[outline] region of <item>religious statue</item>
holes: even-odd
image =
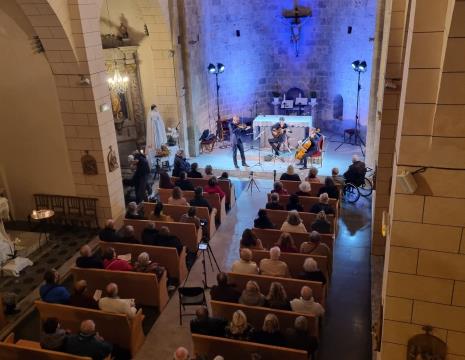
[[[286,19],[291,20],[290,27],[291,25],[291,43],[294,43],[296,57],[300,56],[299,55],[302,26],[308,21],[312,14],[311,8],[298,5],[298,0],[294,0],[294,8],[285,10],[282,11],[282,16]]]
[[[95,158],[91,155],[90,155],[88,150],[86,150],[84,155],[81,158],[81,162],[84,175],[97,175],[98,173],[97,163]]]
[[[152,105],[151,110],[147,115],[146,138],[146,152],[150,159],[153,160],[157,150],[161,148],[161,146],[167,143],[167,137],[164,122],[160,114],[157,109],[157,105]]]
[[[442,340],[435,336],[431,335],[433,328],[430,326],[424,326],[423,329],[425,332],[425,334],[418,334],[413,337],[408,341],[407,350],[407,360],[445,360],[447,353],[447,346]]]
[[[115,170],[119,168],[119,166],[115,151],[113,150],[111,144],[109,147],[109,151],[107,157],[108,167],[110,172],[112,172]]]

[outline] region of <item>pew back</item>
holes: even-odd
[[[272,223],[278,228],[280,228],[287,218],[289,212],[285,210],[272,210],[266,209],[267,214]],[[316,219],[316,214],[304,212],[298,212],[307,230],[310,230],[312,224]],[[335,217],[332,215],[328,215],[327,218],[331,225],[331,233],[334,234],[335,230]]]
[[[83,357],[69,354],[62,352],[53,351],[21,345],[22,344],[14,344],[10,343],[0,342],[0,359],[5,360],[18,360],[22,359],[41,360],[93,360],[89,357]]]
[[[303,196],[299,196],[299,201],[302,206],[304,210],[304,212],[309,212],[309,211],[311,207],[319,202],[319,198],[317,197]],[[280,195],[279,198],[279,202],[286,210],[286,205],[288,204],[290,195]],[[334,199],[329,199],[329,205],[330,205],[335,209],[336,217],[338,216],[339,202],[338,200]],[[271,193],[267,194],[268,201],[271,201]]]
[[[264,248],[269,250],[270,248],[274,246],[283,232],[283,231],[275,229],[265,229],[253,228],[252,230],[259,240],[260,239]],[[304,242],[309,241],[309,233],[290,233],[298,249],[300,249],[300,245]],[[329,234],[320,234],[321,242],[327,245],[332,251],[334,244],[334,236]]]
[[[283,188],[287,190],[289,194],[291,194],[299,191],[299,187],[300,183],[299,181],[293,181],[281,180],[282,184],[283,184]],[[311,182],[311,192],[312,196],[317,197],[319,192],[320,188],[324,186],[324,179],[319,178],[321,179],[319,180],[323,182],[317,183]],[[343,188],[339,185],[336,186],[340,189],[342,189]]]

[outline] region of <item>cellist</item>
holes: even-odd
[[[303,169],[307,169],[307,158],[311,156],[319,150],[318,145],[320,139],[322,135],[320,134],[319,129],[312,129],[310,132],[309,136],[305,139],[299,145],[303,144],[308,141],[311,141],[311,145],[307,150],[303,157],[297,165],[302,166],[300,169],[303,170]]]

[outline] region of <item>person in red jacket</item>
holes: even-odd
[[[214,176],[209,179],[208,184],[204,189],[204,192],[209,193],[215,193],[219,194],[221,200],[222,199],[223,199],[225,195],[224,191],[219,187],[217,178]]]
[[[127,261],[122,259],[118,259],[114,248],[110,247],[105,250],[103,257],[104,261],[103,260],[104,268],[105,270],[122,271],[133,271],[133,266]]]

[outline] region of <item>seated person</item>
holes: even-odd
[[[298,233],[305,233],[308,231],[307,230],[301,219],[299,213],[295,210],[291,210],[293,211],[289,211],[288,216],[286,220],[282,225],[281,227],[281,231]]]
[[[272,193],[276,193],[280,195],[288,195],[288,191],[287,190],[283,188],[283,184],[279,181],[275,181],[277,182],[274,182],[273,189],[271,192]]]
[[[249,280],[239,299],[239,303],[244,305],[251,306],[265,306],[265,296],[261,293],[259,285],[256,281]]]
[[[187,213],[182,215],[180,218],[179,222],[186,223],[193,223],[196,227],[197,231],[201,226],[201,222],[199,218],[196,216],[197,212],[196,207],[192,206],[190,206]]]
[[[220,187],[218,181],[218,179],[214,176],[212,176],[208,181],[208,186],[207,184],[204,188],[204,192],[207,193],[212,194],[216,193],[219,194],[221,200],[222,199],[225,197],[225,193],[224,192]]]
[[[159,280],[162,276],[165,270],[165,268],[157,263],[156,262],[152,262],[148,253],[147,252],[143,252],[138,255],[138,256],[137,260],[134,265],[134,272],[152,273],[156,274]]]
[[[92,255],[92,251],[89,245],[86,244],[80,247],[80,255],[76,260],[76,266],[82,268],[93,268],[102,269],[103,267],[103,262],[99,254]]]
[[[231,272],[237,273],[248,274],[258,274],[259,272],[256,262],[252,261],[252,257],[253,257],[251,249],[243,248],[241,249],[240,250],[240,259],[235,261],[232,265]]]
[[[55,269],[51,269],[46,271],[44,275],[45,284],[40,287],[40,294],[41,300],[48,303],[65,304],[69,303],[70,294],[68,290],[63,286],[59,285],[60,275]]]
[[[303,266],[303,272],[299,274],[299,278],[305,280],[320,282],[324,285],[325,283],[326,285],[326,278],[323,273],[318,267],[317,263],[313,258],[309,257],[305,259]]]
[[[188,177],[191,178],[201,178],[203,177],[201,173],[198,170],[198,163],[196,162],[192,163],[191,166],[190,170],[187,174]]]
[[[301,244],[300,251],[302,253],[316,255],[327,256],[329,265],[331,263],[332,255],[330,248],[325,244],[321,242],[321,237],[319,233],[313,230],[310,234],[310,242],[304,242]]]
[[[327,193],[323,193],[319,195],[319,202],[315,204],[310,208],[310,212],[316,214],[320,212],[320,211],[324,211],[326,215],[334,215],[335,213],[334,209],[333,208],[329,203],[329,197]]]
[[[242,310],[236,310],[233,314],[232,319],[228,326],[226,326],[225,333],[225,337],[230,338],[236,340],[240,340],[245,341],[249,340],[253,331],[253,327],[248,323],[247,318],[245,314]]]
[[[181,190],[186,191],[192,191],[194,190],[194,186],[191,181],[187,179],[187,173],[183,171],[179,173],[179,179],[175,182],[175,186],[179,187]]]
[[[301,181],[300,177],[299,175],[295,173],[293,165],[289,165],[287,168],[287,171],[281,175],[280,180],[291,181]]]
[[[274,246],[276,246],[280,248],[281,252],[290,253],[298,253],[299,251],[296,246],[293,238],[290,233],[284,232],[280,235],[280,236],[277,242]]]
[[[172,195],[168,198],[168,202],[167,203],[171,205],[177,205],[188,206],[189,204],[185,198],[184,199],[182,191],[178,186],[174,187],[172,191]]]
[[[190,169],[190,165],[186,158],[184,149],[180,149],[176,152],[175,157],[173,163],[172,177],[179,177],[179,174],[183,171],[188,172]]]
[[[159,233],[154,243],[155,246],[173,247],[177,249],[178,254],[180,254],[183,248],[183,246],[181,242],[177,236],[171,234],[169,228],[165,226],[163,226],[159,229]]]
[[[196,318],[190,321],[190,327],[191,333],[200,334],[210,336],[223,337],[225,333],[225,328],[227,324],[226,320],[209,316],[208,309],[203,306],[196,310]]]
[[[319,303],[314,300],[313,296],[313,292],[311,288],[307,286],[303,286],[301,290],[301,297],[298,299],[294,299],[290,302],[292,311],[302,313],[308,313],[313,315],[319,317],[323,316],[325,312],[324,308]]]
[[[175,351],[173,355],[173,360],[189,360],[190,358],[190,356],[188,350],[184,347],[178,347]]]
[[[336,167],[332,169],[332,178],[335,184],[343,187],[345,184],[345,180],[343,176],[339,175],[339,169]]]
[[[121,228],[120,233],[121,235],[120,242],[124,243],[133,244],[141,244],[135,236],[135,231],[133,226],[131,225],[126,225]]]
[[[89,357],[95,360],[103,360],[111,354],[113,348],[111,344],[105,341],[96,331],[95,324],[92,320],[85,320],[81,323],[79,335],[69,335],[65,345],[64,352],[78,356]]]
[[[266,306],[274,309],[285,310],[290,311],[291,309],[289,301],[285,290],[282,284],[278,282],[272,282],[268,293],[266,297]]]
[[[313,336],[309,336],[308,327],[309,327],[307,318],[304,316],[298,316],[294,322],[294,327],[286,329],[284,333],[288,347],[296,349],[301,350],[307,351],[311,359],[314,359],[315,355],[315,352],[318,348],[318,339]]]
[[[240,242],[240,248],[246,248],[259,250],[263,250],[263,246],[261,240],[256,237],[258,236],[255,235],[251,229],[247,228],[243,231],[242,236]]]
[[[133,271],[133,268],[131,264],[127,261],[122,259],[118,259],[116,252],[114,248],[109,247],[104,251],[103,260],[104,269],[106,270],[121,271]]]
[[[293,194],[289,196],[288,204],[287,202],[286,209],[287,211],[291,211],[293,210],[302,212],[304,211],[303,207],[300,203],[299,197],[297,194]]]
[[[141,240],[142,244],[147,245],[154,245],[156,238],[158,235],[158,231],[155,227],[155,223],[150,222],[147,225],[143,230],[141,234]]]
[[[164,207],[162,202],[157,202],[155,205],[153,213],[151,217],[151,220],[156,221],[164,221],[173,222],[174,220],[169,215],[165,215],[163,212],[163,207]]]
[[[352,155],[352,163],[344,174],[345,182],[347,183],[351,183],[356,186],[360,186],[364,183],[367,170],[364,162],[360,160],[357,155]]]
[[[42,349],[57,351],[62,351],[66,342],[68,334],[65,330],[61,328],[60,324],[57,318],[47,318],[42,324],[42,330],[40,336],[40,345]]]
[[[231,185],[231,179],[230,181],[228,172],[222,172],[221,176],[217,179],[219,180],[228,181]]]
[[[205,175],[204,177],[207,179],[210,179],[213,175],[214,177],[213,170],[213,169],[211,165],[206,165],[204,169]]]
[[[281,252],[280,248],[275,246],[270,249],[270,258],[268,259],[265,258],[261,260],[259,266],[261,275],[264,275],[278,277],[290,277],[289,272],[288,266],[284,261],[279,260]]]
[[[326,177],[325,180],[325,185],[320,188],[318,194],[319,196],[323,193],[327,193],[329,197],[330,198],[338,200],[339,199],[339,195],[340,193],[332,178],[333,177]]]
[[[80,280],[74,283],[74,291],[70,297],[69,301],[69,305],[78,307],[94,309],[98,309],[98,303],[88,291],[87,284],[86,280]]]
[[[131,202],[129,203],[128,204],[127,209],[125,217],[127,219],[136,219],[140,220],[145,219],[140,207],[138,206],[136,202]]]
[[[100,240],[110,242],[118,242],[119,240],[115,227],[114,222],[111,218],[106,221],[105,227],[101,230],[100,229],[99,236]]]
[[[320,181],[318,177],[317,178],[318,173],[318,169],[314,167],[311,167],[309,170],[308,176],[304,180],[310,183],[320,183]]]
[[[267,210],[261,209],[258,212],[258,217],[254,219],[254,226],[255,228],[268,229],[274,229],[275,227],[274,225],[269,218],[266,211]]]
[[[279,202],[279,194],[277,193],[272,193],[270,196],[270,200],[266,205],[266,209],[275,210],[284,210],[284,208]]]
[[[321,234],[331,234],[331,225],[329,221],[327,221],[326,215],[324,211],[320,211],[317,215],[315,220],[311,225],[311,229],[312,231],[316,231]]]
[[[222,272],[217,274],[217,281],[218,285],[213,286],[210,291],[210,295],[212,300],[227,302],[237,303],[240,296],[241,295],[234,284],[229,284],[228,279],[226,274]]]
[[[295,194],[298,196],[308,196],[308,197],[312,196],[311,191],[311,186],[309,182],[308,181],[304,181],[299,184],[299,192],[298,190]]]
[[[135,306],[134,299],[123,299],[119,298],[118,293],[118,287],[116,283],[109,283],[106,287],[105,291],[107,296],[100,298],[98,304],[99,308],[103,311],[122,314],[126,314],[129,318],[133,318],[136,314],[137,310]]]
[[[204,198],[203,193],[203,188],[201,187],[196,187],[194,191],[194,198],[189,202],[190,206],[201,207],[206,207],[208,208],[210,213],[212,212],[212,208],[208,201]]]
[[[275,314],[269,313],[265,317],[262,329],[257,331],[254,331],[252,335],[251,341],[264,344],[276,346],[286,346],[284,335],[280,331],[279,320]]]
[[[173,189],[175,186],[172,181],[170,176],[166,170],[165,169],[161,169],[159,175],[159,188],[162,189]]]

